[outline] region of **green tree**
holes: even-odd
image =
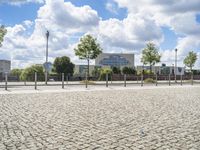
[[[134,68],[130,67],[124,67],[122,70],[123,74],[136,74],[136,70]]]
[[[159,62],[160,62],[161,56],[158,52],[158,50],[155,45],[155,44],[150,42],[148,43],[147,44],[146,48],[144,48],[142,52],[142,56],[141,63],[142,61],[144,65],[149,64],[151,73],[152,71],[152,65],[154,65]]]
[[[1,48],[2,44],[5,34],[6,36],[7,31],[4,26],[0,26],[0,46]]]
[[[34,75],[36,71],[37,73],[37,78],[39,81],[43,81],[44,79],[44,72],[42,64],[41,66],[39,65],[33,65],[24,69],[23,70],[20,76],[20,79],[23,81],[34,81]]]
[[[89,76],[89,64],[91,59],[95,59],[101,52],[102,54],[102,47],[101,49],[100,44],[97,43],[97,39],[92,37],[91,35],[85,35],[87,36],[83,36],[80,40],[80,42],[77,47],[77,48],[74,49],[75,53],[75,55],[79,57],[79,59],[83,59],[87,60],[88,69],[87,70]]]
[[[17,76],[18,80],[19,79],[21,74],[22,74],[23,69],[12,69],[11,71],[11,75],[16,76]]]
[[[192,72],[192,69],[194,65],[197,60],[197,54],[195,52],[191,51],[190,51],[184,60],[184,64],[188,67],[189,67],[191,72]]]
[[[115,74],[121,74],[121,71],[119,67],[112,67],[112,72]]]
[[[109,80],[110,80],[110,76],[112,73],[112,69],[108,68],[101,68],[100,73],[99,81],[100,80],[105,80],[106,78],[106,74],[110,75],[109,76]]]
[[[53,67],[53,71],[54,71],[59,74],[64,73],[66,75],[68,74],[73,75],[74,71],[74,69],[75,65],[71,62],[69,57],[65,56],[61,57],[57,57],[54,61]]]
[[[95,66],[93,72],[92,70],[92,75],[96,77],[99,77],[100,75],[101,68],[97,66]]]

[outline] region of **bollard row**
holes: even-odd
[[[109,87],[109,80],[110,78],[111,84],[112,85],[113,78],[112,74],[110,77],[109,79],[109,74],[107,72],[105,79],[105,83],[106,87]],[[37,90],[38,88],[38,77],[37,72],[35,72],[34,77],[34,89]],[[65,87],[65,75],[63,72],[61,75],[61,88],[64,89]],[[89,78],[87,73],[86,71],[85,78],[85,88],[88,88]],[[5,77],[5,90],[8,90],[8,75],[6,72]],[[124,84],[123,82],[124,87],[127,87],[127,76],[125,73],[123,76]],[[171,80],[175,80],[174,79],[169,73],[168,78],[168,84],[170,87],[172,83]],[[145,77],[142,73],[140,77],[141,78],[141,82],[140,84],[142,88],[144,85],[144,81]],[[183,79],[184,76],[182,75],[180,75],[179,82],[182,87],[183,83],[183,80],[185,80],[185,78]],[[154,76],[155,86],[158,86],[158,76],[157,74]],[[193,74],[191,74],[190,79],[191,80],[190,83],[192,85],[194,85],[194,78]],[[68,84],[69,78],[68,74],[66,77],[66,84]],[[24,84],[26,86],[27,86],[26,81],[25,79]],[[138,76],[137,75],[137,84],[139,80]],[[179,83],[177,82],[179,81],[175,82],[175,84]],[[45,78],[46,76],[48,74],[45,74]],[[45,85],[46,83],[46,78],[45,80]],[[166,79],[167,81],[167,78]]]

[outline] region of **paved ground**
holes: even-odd
[[[182,150],[187,149],[196,150],[200,149],[200,87],[191,87],[171,88],[147,88],[119,90],[111,90],[68,92],[47,93],[11,94],[0,94],[0,150],[9,149],[73,149],[71,150],[80,149],[120,149],[147,149],[145,150],[158,149],[162,150],[165,149],[178,149]]]

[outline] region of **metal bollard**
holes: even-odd
[[[126,74],[124,74],[124,87],[126,87]]]
[[[48,72],[46,70],[45,75],[45,83],[47,86],[48,78]]]
[[[141,74],[141,86],[143,86],[143,74]]]
[[[87,89],[88,87],[88,77],[87,72],[86,70],[86,74],[85,85]]]
[[[108,72],[106,75],[106,87],[108,87]]]
[[[181,75],[181,87],[182,85],[182,73]]]
[[[193,78],[193,73],[191,76],[191,85],[195,84],[194,83]]]
[[[158,78],[157,73],[156,75],[156,87],[158,84],[157,80]]]
[[[62,89],[64,89],[64,73],[62,73]]]
[[[8,88],[8,75],[9,74],[5,73],[5,90],[9,89]]]
[[[171,86],[171,77],[169,73],[169,86]]]
[[[112,83],[112,78],[113,78],[111,73],[111,85]]]
[[[69,78],[67,74],[66,78],[66,82],[68,85]]]
[[[37,72],[35,72],[35,90],[37,90]]]

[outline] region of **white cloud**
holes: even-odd
[[[116,3],[109,1],[105,4],[106,9],[112,13],[114,14],[118,14],[118,8],[116,4]]]
[[[74,63],[78,63],[82,62],[74,55],[74,48],[80,36],[86,33],[90,33],[97,37],[105,52],[135,52],[137,55],[136,64],[140,64],[140,53],[147,41],[153,41],[159,46],[164,39],[161,27],[166,26],[176,33],[178,39],[177,43],[179,63],[180,64],[185,56],[190,50],[194,50],[198,51],[200,47],[200,43],[198,39],[200,34],[200,25],[196,20],[196,15],[200,10],[200,0],[193,0],[189,1],[183,0],[176,1],[172,0],[142,0],[138,1],[128,0],[109,0],[105,7],[113,13],[117,13],[118,7],[128,8],[127,17],[121,20],[114,18],[103,20],[99,17],[97,12],[89,6],[85,6],[77,7],[69,2],[64,2],[64,0],[46,0],[43,6],[41,6],[37,13],[37,18],[33,21],[26,20],[20,24],[8,28],[8,33],[5,38],[4,45],[0,50],[1,57],[7,58],[12,57],[13,67],[21,67],[25,65],[36,63],[43,63],[45,59],[45,47],[46,41],[45,36],[46,30],[50,31],[49,59],[52,61],[54,57],[64,55],[70,56]],[[162,50],[162,61],[168,63],[170,66],[174,59],[174,50]],[[24,0],[22,1],[14,1],[17,2],[33,2],[33,0]],[[42,3],[44,0],[38,0],[34,2]]]
[[[8,32],[5,38],[3,45],[0,50],[1,57],[8,58],[10,57],[12,60],[12,67],[23,67],[32,64],[37,63],[43,63],[45,60],[46,40],[45,36],[46,30],[50,30],[49,47],[49,60],[53,61],[54,58],[58,56],[65,55],[70,56],[73,61],[77,62],[77,57],[74,56],[74,50],[75,44],[73,39],[76,34],[81,34],[90,31],[94,30],[99,23],[100,18],[98,16],[97,12],[88,6],[76,7],[69,2],[64,2],[64,0],[59,0],[53,1],[47,0],[44,6],[40,7],[37,17],[34,22],[27,20],[23,22],[12,27],[7,27]],[[30,30],[33,30],[31,34],[29,34]]]
[[[44,3],[44,0],[0,0],[0,3],[5,3],[13,5],[15,5],[19,6],[26,3],[40,3],[40,4]]]
[[[177,45],[176,47],[180,50],[179,51],[180,65],[187,53],[191,50],[198,51],[200,47],[199,37],[200,35],[200,25],[196,20],[196,16],[200,11],[200,1],[198,0],[189,0],[191,1],[183,0],[176,1],[172,0],[142,0],[138,1],[126,0],[113,0],[113,1],[117,2],[119,7],[126,8],[128,9],[129,15],[132,14],[136,16],[141,16],[139,17],[145,16],[150,18],[159,26],[166,26],[173,30],[176,34],[178,38]],[[172,57],[173,50],[163,50],[163,61],[165,61],[170,62]]]
[[[145,43],[149,41],[153,41],[158,44],[163,40],[163,37],[161,29],[155,23],[155,22],[149,19],[144,17],[135,16],[131,14],[128,17],[123,20],[113,19],[106,20],[100,22],[99,30],[98,35],[99,33],[99,36],[103,42],[103,44],[107,44],[111,47],[115,47],[122,48],[126,49],[130,51],[137,50],[137,51],[144,47]]]

